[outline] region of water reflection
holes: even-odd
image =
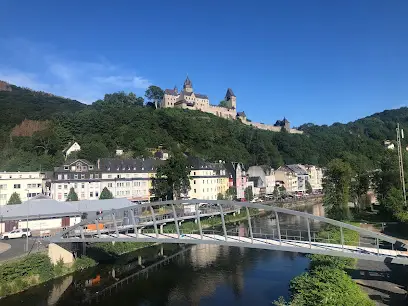
[[[69,276],[29,290],[19,295],[13,296],[2,300],[0,305],[9,306],[24,303],[31,306],[112,305],[220,305],[269,305],[280,296],[288,296],[288,284],[291,279],[305,270],[308,264],[307,258],[296,253],[210,245],[198,245],[183,249],[176,245],[163,245],[150,248],[124,257],[114,265],[102,265],[84,272]],[[272,233],[276,231],[276,219],[271,215],[261,218],[253,218],[253,232]],[[306,221],[296,216],[281,215],[280,220],[281,228],[288,230],[306,228]],[[324,214],[321,205],[307,206],[304,210],[317,215]],[[247,226],[244,222],[228,227],[237,229],[240,234],[246,234]],[[317,222],[310,222],[311,228],[316,229],[321,225]]]

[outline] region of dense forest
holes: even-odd
[[[312,124],[305,124],[300,127],[305,133],[301,135],[295,135],[282,131],[278,133],[261,130],[246,126],[238,121],[222,119],[207,113],[177,109],[155,109],[154,103],[144,103],[144,98],[121,92],[107,95],[89,106],[79,102],[12,86],[12,91],[0,91],[0,171],[49,170],[63,161],[62,149],[74,138],[83,147],[78,156],[94,162],[100,157],[113,156],[117,148],[123,149],[128,157],[149,156],[147,148],[162,145],[172,152],[186,152],[209,160],[240,161],[247,165],[260,164],[268,164],[276,168],[284,163],[307,163],[325,166],[334,158],[340,158],[349,162],[354,169],[376,169],[386,151],[382,144],[385,139],[394,139],[396,122],[408,127],[408,108],[386,111],[346,124],[336,123],[330,126],[319,126]],[[20,126],[24,119],[36,120],[41,128],[33,129],[30,136],[13,136],[28,134],[20,129],[34,124],[29,121]],[[152,95],[146,94],[147,100],[153,101]]]

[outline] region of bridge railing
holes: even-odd
[[[53,239],[60,242],[72,238],[76,241],[93,241],[105,234],[104,241],[113,241],[119,239],[121,234],[130,239],[137,241],[141,233],[152,233],[151,238],[164,239],[161,235],[165,234],[171,224],[170,230],[175,234],[171,237],[180,239],[182,235],[196,233],[203,241],[209,230],[206,226],[212,223],[205,220],[216,216],[220,222],[217,229],[211,229],[226,240],[233,236],[238,236],[239,242],[249,237],[249,243],[253,243],[257,239],[269,239],[276,240],[281,246],[283,241],[304,241],[311,249],[312,243],[327,243],[345,246],[344,245],[376,248],[379,255],[379,249],[392,249],[403,246],[403,242],[398,242],[395,238],[363,229],[353,225],[322,217],[278,207],[254,203],[210,200],[180,200],[140,204],[106,212],[94,220],[86,220],[58,234]],[[336,237],[323,237],[311,229],[311,222],[325,223],[338,228],[341,234]],[[280,219],[284,214],[303,219],[307,229],[284,229]],[[271,227],[267,233],[257,232],[254,226],[254,216],[261,214],[270,214]],[[239,214],[242,220],[246,221],[248,226],[245,230],[227,228],[227,220],[231,214]],[[350,230],[358,232],[360,237],[365,237],[357,241],[348,241],[344,234],[344,230]],[[187,230],[180,224],[185,221],[193,221],[195,225]],[[142,239],[150,239],[148,236]]]

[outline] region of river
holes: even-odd
[[[286,252],[210,245],[202,245],[182,247],[175,245],[159,245],[124,256],[114,263],[106,263],[80,273],[70,275],[30,289],[25,292],[1,300],[1,306],[29,305],[33,306],[110,305],[120,306],[171,305],[269,305],[280,296],[289,297],[289,281],[307,269],[309,261],[304,255]],[[281,232],[288,230],[292,235],[296,235],[294,228],[306,228],[306,224],[300,217],[284,215],[280,215]],[[274,219],[267,216],[254,219],[253,232],[271,233],[276,230]],[[316,204],[298,209],[317,215],[323,215],[322,205]],[[317,222],[311,222],[311,230],[317,230],[321,224]],[[229,226],[245,228],[246,224],[242,223]]]

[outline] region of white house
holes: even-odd
[[[81,149],[80,145],[76,142],[70,142],[66,148],[63,151],[64,154],[66,159],[72,152],[77,152],[81,150]]]
[[[264,188],[265,190],[265,194],[272,194],[274,190],[275,186],[275,171],[270,166],[264,165],[260,165],[262,166],[253,166],[249,167],[247,173],[249,177],[249,181],[250,180],[254,182],[256,186],[253,187]],[[258,187],[257,183],[261,183],[260,187],[259,185]],[[260,180],[256,179],[260,177]]]
[[[41,172],[0,172],[0,205],[6,205],[10,198],[15,191],[20,197],[21,201],[25,201],[34,197],[42,193],[45,182],[45,174]]]

